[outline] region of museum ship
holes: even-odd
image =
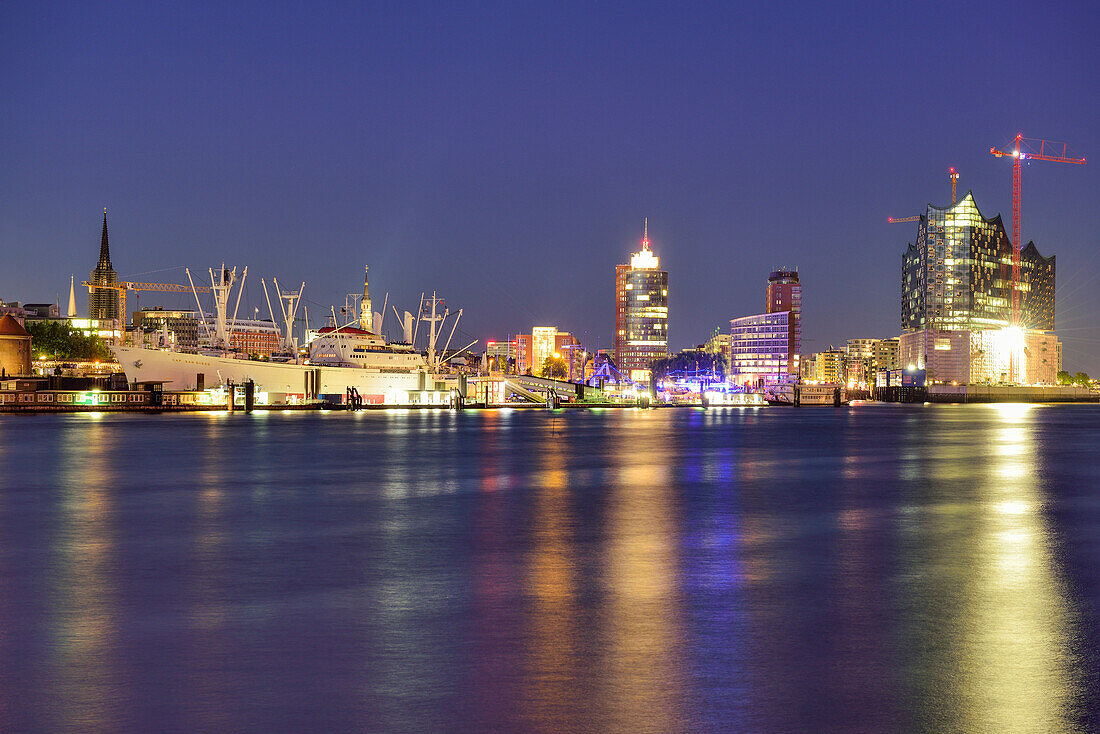
[[[416,324],[427,322],[428,348],[424,354],[413,347],[412,318],[406,311],[404,329],[405,342],[391,342],[371,330],[373,320],[366,277],[358,324],[338,325],[334,308],[331,325],[315,331],[308,345],[308,358],[300,357],[292,328],[300,292],[278,293],[286,331],[284,339],[285,354],[264,362],[228,352],[234,320],[227,319],[228,298],[237,279],[236,270],[222,268],[217,272],[210,270],[215,309],[214,323],[203,325],[213,331],[212,348],[195,353],[119,345],[110,347],[130,383],[159,383],[169,390],[201,390],[253,380],[262,402],[294,404],[318,399],[341,404],[352,400],[369,405],[416,406],[450,404],[465,388],[460,376],[444,372],[435,344],[450,311],[439,312],[440,300],[433,294],[430,299],[422,297]],[[456,313],[451,335],[462,312]],[[240,278],[241,288],[247,273],[247,267]]]

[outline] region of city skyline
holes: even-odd
[[[1056,6],[1032,29],[997,28],[978,8],[942,6],[920,27],[902,9],[877,9],[867,18],[840,18],[810,4],[797,12],[774,8],[747,15],[717,6],[590,19],[569,11],[537,17],[529,10],[452,12],[445,21],[394,9],[371,11],[335,5],[313,15],[282,7],[268,15],[207,6],[182,19],[153,8],[8,10],[2,72],[13,112],[3,126],[12,151],[0,181],[1,297],[7,300],[65,300],[69,276],[90,271],[101,208],[110,207],[112,258],[121,278],[182,282],[182,264],[200,272],[223,261],[290,282],[307,281],[312,303],[339,305],[360,286],[354,272],[369,263],[376,300],[386,293],[411,311],[420,292],[437,290],[466,312],[461,330],[485,340],[553,322],[611,348],[614,305],[604,274],[637,244],[640,221],[648,216],[663,266],[674,280],[670,352],[696,344],[732,318],[759,312],[757,282],[771,270],[797,266],[807,284],[801,351],[810,353],[850,338],[898,336],[898,256],[916,237],[916,226],[886,224],[886,219],[949,203],[948,165],[959,169],[961,193],[972,189],[988,215],[1012,216],[1009,168],[988,154],[1017,133],[1067,140],[1083,156],[1100,149],[1089,68],[1096,68],[1096,11],[1084,3]],[[1069,369],[1100,368],[1100,295],[1088,288],[1100,265],[1091,243],[1100,176],[1094,167],[1039,166],[1024,173],[1023,240],[1059,257],[1058,328]],[[938,89],[936,105],[921,105],[918,90],[929,84]],[[142,302],[186,306],[187,300],[148,295]],[[788,54],[772,49],[780,25]]]

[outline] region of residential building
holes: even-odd
[[[723,333],[716,330],[704,346],[705,351],[715,354],[721,354],[725,360],[728,368],[730,363],[731,351],[731,334]]]
[[[26,317],[30,318],[47,319],[55,319],[60,317],[59,309],[57,305],[53,303],[26,303],[22,305]]]
[[[845,382],[845,359],[847,355],[846,350],[831,346],[828,350],[811,355],[809,359],[812,363],[812,370],[802,372],[803,379],[816,382],[835,383]]]
[[[534,327],[531,334],[517,335],[515,343],[516,369],[517,374],[531,374],[535,376],[541,376],[543,365],[548,357],[560,357],[567,363],[567,379],[573,380],[581,378],[586,355],[579,341],[569,332],[558,331],[556,327],[549,327]]]
[[[883,339],[861,338],[848,340],[845,361],[845,380],[851,385],[861,385],[873,386],[877,372],[898,369],[898,339]]]
[[[873,350],[873,356],[875,371],[892,370],[900,369],[899,350],[899,338],[890,338],[888,339],[879,339],[874,341]]]
[[[615,360],[620,371],[636,381],[648,383],[650,361],[668,356],[668,272],[660,269],[660,259],[651,252],[646,220],[641,251],[632,254],[629,264],[616,265],[616,307]]]
[[[17,301],[11,302],[0,302],[0,317],[7,315],[11,315],[22,326],[26,313],[21,303]]]
[[[567,367],[567,374],[566,379],[570,381],[583,381],[585,359],[587,355],[581,344],[571,332],[558,332],[555,336],[555,353],[565,360]]]

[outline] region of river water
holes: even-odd
[[[746,408],[651,410],[411,412],[0,416],[0,729],[7,731],[926,731],[1097,731],[1100,723],[1100,406],[914,406],[858,404],[848,408]]]

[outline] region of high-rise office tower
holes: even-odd
[[[641,251],[632,254],[629,264],[616,265],[616,313],[615,354],[619,371],[637,381],[649,381],[649,362],[668,355],[668,272],[660,269],[660,259],[651,252],[648,237],[648,223],[646,219]]]
[[[120,317],[119,310],[119,292],[112,288],[92,288],[88,297],[88,313],[90,319],[116,319]],[[94,286],[116,286],[118,282],[117,275],[111,264],[109,252],[107,220],[106,209],[104,215],[99,259],[97,265],[90,273],[89,282]],[[125,315],[121,316],[125,321]]]
[[[799,374],[798,362],[801,344],[801,317],[802,291],[797,270],[777,270],[770,274],[766,288],[766,306],[765,313],[770,314],[789,312],[787,335],[788,342],[786,350],[787,358],[786,373],[791,374]]]

